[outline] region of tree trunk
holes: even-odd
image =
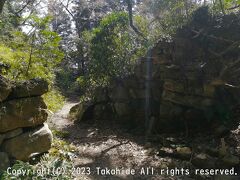
[[[221,1],[223,0],[219,0],[220,5],[222,13],[225,15],[226,15],[223,2]]]
[[[2,13],[3,7],[5,3],[6,0],[0,0],[0,13]]]
[[[126,0],[128,8],[129,22],[130,26],[134,31],[135,33],[139,35],[145,39],[144,35],[142,34],[134,24],[133,21],[133,17],[132,4],[132,0]]]
[[[28,78],[29,75],[29,71],[31,67],[32,63],[33,50],[34,46],[33,48],[35,41],[35,30],[34,33],[32,37],[32,40],[30,50],[29,58],[28,65],[26,71],[26,73],[25,73]]]
[[[185,0],[184,4],[187,18],[189,17],[189,5],[188,0]]]

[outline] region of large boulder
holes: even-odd
[[[93,114],[93,116],[90,116],[95,120],[110,120],[114,118],[114,115],[112,105],[108,103],[98,103],[100,104],[95,104],[92,108],[93,112],[90,111],[88,112]]]
[[[121,103],[116,103],[115,102],[114,107],[118,116],[122,116],[129,115],[131,111],[129,109],[129,105],[127,103],[123,103],[119,102]]]
[[[76,121],[80,121],[84,119],[91,119],[93,116],[93,115],[95,104],[93,104],[93,103],[89,101],[84,101],[86,102],[80,102],[80,103],[76,105],[71,108],[69,114],[69,118]],[[88,117],[88,116],[92,116],[92,117]]]
[[[23,129],[22,128],[18,128],[11,131],[9,131],[7,132],[2,134],[1,132],[0,135],[0,147],[2,143],[5,139],[9,139],[17,136],[23,133]]]
[[[48,84],[46,80],[35,78],[37,79],[33,79],[26,81],[16,83],[15,86],[14,86],[9,98],[13,99],[18,98],[29,97],[36,96],[40,96],[48,92]]]
[[[4,152],[0,152],[0,163],[1,161],[0,166],[0,172],[5,170],[10,166],[10,162],[8,156],[8,154]]]
[[[107,88],[103,88],[99,87],[100,88],[96,88],[94,92],[94,102],[99,103],[107,103],[105,102],[109,101],[108,93],[108,89]]]
[[[23,133],[23,129],[22,128],[18,128],[7,132],[1,135],[4,135],[4,139],[10,139],[15,137]]]
[[[10,94],[11,90],[11,86],[8,80],[4,78],[4,77],[0,75],[0,102],[4,101],[8,96]]]
[[[2,133],[21,127],[29,127],[39,125],[46,121],[47,119],[48,114],[45,110],[47,107],[41,97],[33,97],[29,98],[26,98],[8,101],[1,104],[0,105],[0,133]]]
[[[129,98],[129,92],[127,88],[121,85],[118,85],[114,86],[111,90],[111,91],[109,95],[112,101],[115,102],[120,102],[122,103],[129,102],[130,98],[129,100],[130,96]]]
[[[2,147],[3,151],[8,153],[11,157],[18,159],[18,160],[27,161],[31,155],[31,154],[36,153],[43,153],[48,151],[51,147],[51,145],[53,137],[51,132],[47,124],[45,124],[21,135],[5,141],[2,145]]]

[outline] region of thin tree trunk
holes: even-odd
[[[32,62],[33,48],[34,43],[35,39],[35,35],[33,33],[32,41],[30,49],[30,52],[28,64],[26,71],[25,75],[26,74],[27,77],[29,74],[29,70],[31,66]]]
[[[129,20],[129,24],[131,28],[135,31],[135,33],[139,35],[145,39],[144,35],[142,34],[134,24],[133,22],[133,18],[132,5],[132,0],[126,0],[128,8]]]
[[[220,5],[222,13],[225,15],[226,15],[224,8],[224,6],[222,0],[219,0]]]
[[[6,1],[7,0],[0,0],[0,13],[2,13],[3,7]]]
[[[26,76],[28,77],[29,74],[29,70],[31,66],[32,62],[32,59],[33,49],[31,46],[30,52],[28,65],[26,71]]]
[[[185,3],[184,3],[187,19],[189,16],[189,5],[188,0],[185,0]]]

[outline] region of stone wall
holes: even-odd
[[[41,96],[48,91],[48,83],[40,79],[33,79],[28,81],[18,82],[11,82],[2,76],[0,74],[0,163],[0,170],[7,168],[13,160],[18,160],[27,161],[32,154],[45,152],[49,150],[51,146],[52,138],[52,134],[47,125],[48,124],[43,123],[47,120],[48,115],[46,111],[47,108]]]
[[[159,132],[164,132],[185,131],[187,128],[191,130],[215,128],[226,124],[230,127],[237,125],[236,120],[231,117],[234,107],[238,106],[240,102],[240,91],[239,87],[231,85],[214,78],[203,81],[200,77],[205,76],[200,66],[193,66],[186,68],[182,71],[180,66],[173,64],[164,63],[161,60],[160,63],[153,62],[153,67],[150,94],[150,116],[155,119],[154,125],[154,129]],[[87,120],[91,119],[98,120],[113,119],[126,124],[130,124],[134,126],[145,126],[145,89],[146,91],[145,76],[146,63],[143,58],[136,67],[134,74],[128,77],[112,81],[108,87],[96,89],[92,101],[82,102],[71,110],[70,114],[79,120]]]
[[[165,132],[183,130],[187,128],[197,129],[206,129],[224,124],[230,126],[235,125],[235,119],[231,117],[234,108],[240,104],[240,70],[240,55],[239,46],[235,45],[240,41],[239,33],[235,30],[240,28],[236,15],[229,15],[222,17],[212,17],[208,13],[206,7],[204,7],[195,12],[191,21],[176,32],[172,39],[162,39],[150,50],[151,57],[145,57],[141,58],[136,66],[132,75],[122,78],[112,80],[109,86],[97,89],[91,102],[82,102],[80,106],[74,108],[71,114],[78,114],[77,119],[81,120],[91,107],[92,119],[116,119],[122,122],[132,123],[136,125],[145,125],[145,107],[146,95],[147,67],[146,63],[150,58],[152,65],[150,88],[150,116],[155,119],[154,126],[158,131]],[[206,19],[202,21],[200,14]],[[215,28],[217,23],[220,28]],[[205,22],[209,23],[206,28]]]

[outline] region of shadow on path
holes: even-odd
[[[67,102],[63,108],[52,117],[50,122],[51,126],[60,131],[64,131],[69,133],[68,137],[63,140],[74,144],[77,148],[77,154],[73,161],[76,168],[78,167],[83,169],[90,168],[91,172],[90,175],[83,174],[79,174],[77,179],[91,179],[95,180],[108,179],[112,180],[119,179],[119,180],[126,179],[160,179],[158,180],[165,179],[156,173],[147,175],[140,174],[141,168],[153,167],[157,171],[170,159],[165,159],[158,157],[152,148],[146,148],[144,145],[144,136],[134,136],[118,126],[115,122],[107,121],[103,121],[95,123],[90,123],[84,122],[75,124],[66,117],[71,107],[76,104]],[[112,170],[112,173],[106,174],[105,168]],[[135,171],[134,175],[130,175],[130,170]],[[99,171],[100,168],[104,170]]]

